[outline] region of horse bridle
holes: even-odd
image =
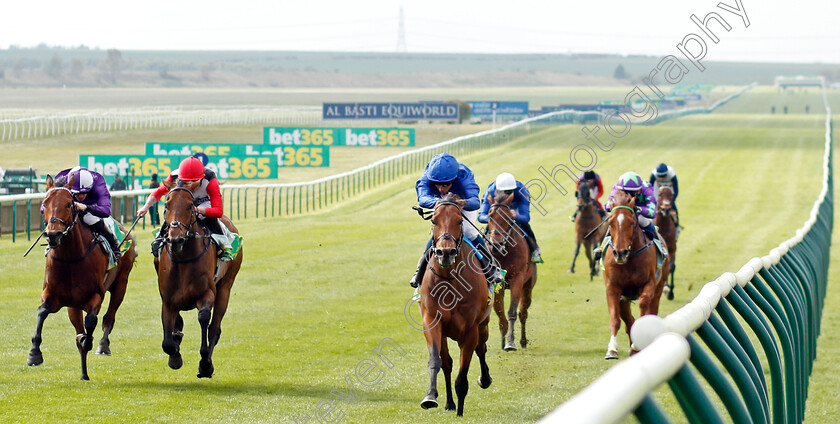
[[[49,219],[49,223],[59,223],[65,226],[65,230],[61,233],[62,237],[67,236],[72,230],[76,224],[78,220],[78,209],[75,203],[76,199],[71,190],[65,187],[53,187],[46,192],[47,196],[51,191],[58,190],[64,190],[68,192],[73,200],[71,203],[73,218],[72,222],[68,224],[66,221],[54,216]]]
[[[452,240],[456,242],[455,248],[456,252],[455,257],[457,257],[460,253],[460,249],[463,238],[463,234],[461,234],[461,237],[456,238],[451,234],[447,232],[442,234],[434,239],[432,247],[435,251],[435,255],[437,256],[437,248],[436,246],[439,240]],[[458,204],[454,202],[444,201],[439,201],[435,206],[434,210],[436,211],[439,207],[448,205],[455,206],[458,210],[463,219],[463,213],[461,208]]]
[[[193,224],[195,224],[198,220],[196,211],[194,206],[190,221],[186,225],[180,221],[174,220],[167,225],[171,228],[176,228],[184,226],[185,230],[184,237],[185,241],[192,238],[197,239],[210,239],[211,235],[203,235],[190,230]],[[171,252],[168,251],[169,256],[174,263],[187,263],[194,262],[201,258],[207,251],[209,249],[210,241],[208,240],[205,244],[204,249],[197,257],[187,260],[176,260],[172,257]],[[184,187],[174,187],[167,194],[166,199],[168,200],[171,194],[177,191],[184,191],[188,193],[192,202],[194,202],[194,195],[190,190]],[[171,243],[170,237],[164,237],[163,240],[165,245],[169,246]]]
[[[636,230],[639,226],[639,221],[637,216],[636,218],[636,212],[632,207],[626,206],[621,205],[619,206],[615,206],[611,209],[614,211],[618,209],[626,209],[631,211],[632,215],[636,222],[635,222],[633,230],[631,234],[631,239],[629,245],[632,249],[632,245],[635,239]],[[652,240],[643,246],[637,250],[630,253],[628,257],[629,258],[637,255],[652,245]],[[608,246],[615,252],[617,252],[613,244],[612,236],[610,237]]]
[[[673,206],[673,200],[671,200],[669,208],[664,208],[660,207],[661,203],[657,205],[657,210],[659,214],[663,216],[668,216],[676,225],[676,221],[674,217],[670,215],[670,212],[676,210]],[[673,190],[670,184],[660,186],[659,191],[660,193],[662,189],[667,187],[673,195]]]
[[[503,232],[495,229],[487,232],[486,235],[494,235],[498,234],[503,235],[503,243],[499,246],[506,246],[510,237],[510,235],[513,230],[513,225],[509,225],[507,231]],[[500,203],[496,203],[491,205],[490,206],[490,210],[497,207],[502,207],[511,210],[511,207],[508,205]],[[490,244],[495,246],[495,244],[486,237],[485,238]],[[489,231],[489,224],[488,229]]]
[[[61,234],[62,238],[67,236],[75,226],[79,219],[78,209],[76,205],[76,198],[72,191],[65,187],[54,187],[46,191],[47,196],[52,190],[64,190],[70,193],[73,200],[71,203],[73,218],[72,222],[68,224],[65,220],[54,216],[49,219],[49,223],[59,223],[65,226],[65,230]],[[78,258],[69,260],[56,257],[54,253],[50,252],[50,257],[57,262],[68,263],[76,263],[84,261],[92,252],[96,246],[95,238],[91,240],[90,246],[86,253]]]

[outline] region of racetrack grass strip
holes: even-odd
[[[197,380],[198,328],[195,311],[185,312],[184,368],[170,371],[161,348],[160,302],[149,250],[150,232],[138,232],[140,255],[112,336],[112,357],[89,356],[90,382],[79,382],[79,360],[72,329],[63,310],[47,319],[44,331],[44,364],[35,368],[25,366],[43,277],[43,258],[35,252],[21,261],[26,244],[0,240],[0,294],[5,332],[0,333],[0,409],[6,422],[25,422],[44,417],[46,407],[52,422],[104,421],[185,422],[290,422],[291,416],[311,414],[322,399],[334,399],[349,423],[470,422],[532,423],[591,382],[615,363],[602,360],[610,333],[602,278],[591,282],[585,273],[567,274],[573,247],[573,225],[567,221],[574,208],[574,197],[551,190],[542,205],[550,212],[544,218],[532,210],[533,226],[545,255],[529,316],[529,347],[512,353],[501,352],[496,316],[492,316],[488,360],[494,383],[487,391],[476,387],[477,361],[473,361],[464,419],[441,409],[422,411],[418,405],[428,387],[427,356],[423,335],[407,325],[402,309],[412,293],[407,283],[428,235],[428,225],[409,208],[415,204],[413,175],[386,185],[333,210],[311,216],[236,222],[245,238],[243,268],[236,283],[214,359],[216,374],[211,380]],[[706,282],[779,244],[805,221],[819,189],[823,129],[816,123],[776,129],[757,116],[744,115],[742,128],[729,121],[717,128],[714,118],[700,128],[681,118],[666,126],[636,127],[609,152],[599,152],[597,168],[607,187],[622,173],[632,169],[645,176],[662,160],[677,168],[681,182],[678,203],[685,231],[680,235],[675,301],[662,301],[662,316],[691,300]],[[460,158],[472,168],[482,190],[502,171],[512,172],[522,181],[540,177],[536,169],[568,162],[570,149],[583,141],[579,126],[564,126],[535,134],[507,146]],[[352,377],[357,363],[376,358],[372,351],[383,338],[393,338],[406,352],[404,358],[392,353],[393,369],[381,364],[383,380],[369,388]],[[814,387],[807,407],[815,422],[838,413],[827,374]],[[817,368],[836,375],[835,354],[821,347],[834,327],[824,325]],[[348,373],[360,400],[355,404],[333,397],[332,390],[348,393]],[[663,396],[666,411],[681,420],[675,401]],[[626,358],[628,343],[622,331],[619,337],[621,357]],[[829,287],[828,305],[839,295]],[[442,374],[437,387],[444,393]]]

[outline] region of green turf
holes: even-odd
[[[407,351],[403,358],[388,351],[393,362],[377,385],[365,388],[355,381],[359,402],[336,401],[348,423],[456,422],[454,414],[441,409],[424,411],[418,407],[428,385],[425,339],[407,324],[402,310],[412,291],[407,284],[429,229],[409,207],[414,204],[413,177],[405,177],[328,212],[305,217],[251,220],[237,223],[245,239],[245,261],[233,293],[215,358],[216,373],[212,380],[197,380],[198,328],[195,311],[185,313],[184,368],[170,371],[161,348],[160,301],[148,246],[151,238],[148,232],[139,233],[140,255],[112,336],[113,356],[89,358],[90,382],[79,382],[79,366],[72,328],[63,311],[46,320],[43,348],[45,363],[39,367],[25,366],[43,275],[43,258],[36,252],[21,260],[26,243],[12,244],[5,235],[0,242],[0,293],[4,331],[0,336],[0,408],[3,422],[26,422],[47,418],[53,422],[151,421],[156,422],[291,422],[292,415],[309,413],[334,390],[347,392],[346,378],[363,359],[376,359],[372,351],[383,338],[392,338]],[[645,176],[662,160],[677,168],[682,182],[679,203],[684,230],[678,248],[676,301],[663,301],[661,316],[692,300],[703,284],[725,271],[735,271],[751,257],[763,254],[790,236],[805,221],[819,190],[823,126],[810,116],[786,117],[785,126],[763,116],[739,115],[740,119],[715,119],[715,115],[677,120],[661,126],[636,127],[609,152],[599,151],[597,169],[608,187],[623,171],[635,170]],[[494,384],[486,391],[476,387],[477,364],[474,360],[463,423],[532,422],[577,392],[615,363],[602,360],[609,337],[603,280],[566,274],[573,248],[573,227],[566,218],[574,210],[573,199],[551,190],[542,204],[549,212],[545,217],[533,212],[533,225],[545,253],[529,317],[530,347],[511,353],[501,352],[496,318],[492,317],[488,361]],[[522,181],[540,177],[537,169],[568,162],[570,148],[585,141],[576,125],[543,131],[503,147],[462,158],[474,171],[482,189],[501,171],[513,172]],[[822,337],[817,369],[829,373],[816,378],[808,408],[814,423],[840,412],[832,400],[832,378],[838,367],[821,361],[836,356]],[[145,141],[131,134],[112,138],[102,135],[82,137],[81,147],[106,153]],[[73,157],[80,147],[53,143],[43,165],[58,168],[63,154]],[[664,397],[667,410],[679,418],[674,401]],[[623,358],[629,343],[622,333],[619,340]],[[35,161],[38,147],[20,153]],[[823,327],[826,333],[836,327],[831,320]],[[20,161],[17,147],[8,159]]]

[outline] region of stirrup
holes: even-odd
[[[412,296],[411,300],[412,302],[415,301],[419,303],[421,299],[420,287],[416,287]]]

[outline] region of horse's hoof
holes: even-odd
[[[573,273],[571,274],[575,273],[574,269],[570,269],[566,271],[569,273]]]
[[[100,345],[97,349],[95,353],[98,355],[103,355],[110,356],[111,352],[108,346],[104,345]]]
[[[429,409],[438,407],[438,403],[436,399],[428,394],[423,400],[421,403],[421,407],[424,409]]]
[[[43,363],[43,358],[41,353],[40,352],[34,355],[30,354],[27,361],[27,365],[30,366],[37,366]]]
[[[504,350],[509,352],[512,351],[516,351],[517,349],[516,345],[512,343],[505,344],[504,349]]]
[[[480,376],[477,381],[477,385],[478,384],[480,388],[485,389],[489,388],[491,386],[493,379],[488,375],[487,381],[485,385],[481,376]]]
[[[88,375],[82,375],[81,379],[79,380],[85,381],[89,381],[90,379]]]
[[[606,354],[604,359],[606,360],[610,360],[619,359],[619,356],[617,350],[608,350]]]
[[[634,346],[632,344],[631,347],[628,352],[628,356],[632,356],[641,351]]]
[[[214,372],[214,367],[212,363],[206,366],[200,363],[199,368],[197,375],[198,378],[211,378]]]
[[[445,406],[445,410],[450,411],[454,411],[456,410],[456,406],[455,403],[450,401]]]
[[[673,290],[669,290],[667,295],[667,299],[670,300],[674,300],[674,295]]]
[[[183,360],[180,354],[176,355],[178,356],[171,356],[169,357],[168,366],[172,369],[176,370],[181,368],[183,364]]]
[[[529,342],[527,339],[522,339],[520,342],[520,346],[525,349]]]

